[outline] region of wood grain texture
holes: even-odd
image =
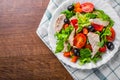
[[[36,33],[36,30],[48,4],[49,0],[0,0],[0,80],[73,80],[71,76],[69,74],[61,64],[52,53],[39,38]]]

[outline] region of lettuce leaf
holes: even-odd
[[[86,63],[89,63],[91,60],[91,50],[87,48],[83,49],[81,49],[80,52],[80,65],[82,65]]]
[[[65,29],[62,29],[60,32],[55,34],[55,35],[57,38],[56,48],[55,53],[61,52],[64,48],[64,42],[66,42],[68,40],[69,36],[73,29],[73,26],[70,26]],[[67,45],[68,48],[68,52],[69,51],[71,47],[68,43],[68,47]]]
[[[69,19],[76,14],[75,13],[75,12],[67,10],[63,10],[65,11],[61,12],[61,14],[65,14],[67,16],[65,17]]]
[[[55,53],[61,52],[64,48],[64,41],[62,40],[58,40],[56,44],[56,48]]]
[[[92,19],[96,18],[97,15],[92,13],[88,13],[84,14],[84,16],[90,19]]]
[[[92,13],[98,15],[95,17],[100,18],[105,21],[109,21],[109,25],[106,27],[112,27],[114,25],[114,21],[108,16],[110,15],[108,15],[102,10],[96,10]]]
[[[98,44],[99,47],[103,47],[104,45],[107,41],[106,36],[110,36],[111,34],[110,27],[106,27],[108,28],[104,28],[103,30],[100,34],[100,36],[101,40]]]
[[[67,41],[68,38],[73,29],[73,25],[72,27],[71,25],[65,29],[63,29],[58,33],[55,34],[55,35],[57,38],[57,40],[63,40],[64,42]]]
[[[95,63],[99,60],[101,59],[101,53],[99,52],[97,52],[95,56],[92,58],[91,57],[91,53],[92,53],[90,49],[86,48],[85,49],[81,49],[80,52],[80,65],[81,65],[91,62],[91,61]]]
[[[90,24],[89,17],[85,16],[85,15],[80,13],[76,13],[76,16],[78,20],[78,26],[77,33],[79,33],[83,28],[84,27],[91,25]]]

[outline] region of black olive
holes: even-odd
[[[70,5],[66,8],[70,11],[74,10],[74,6],[72,5]]]
[[[70,23],[69,19],[65,18],[67,19],[64,19],[64,23],[66,24],[70,24]]]
[[[107,47],[109,50],[113,50],[114,48],[114,44],[111,42],[107,42]]]
[[[80,55],[80,50],[76,48],[74,48],[73,51],[74,55],[79,57]]]
[[[95,31],[93,26],[88,26],[88,30],[91,32],[94,32]]]

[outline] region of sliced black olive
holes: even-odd
[[[94,32],[95,31],[93,26],[88,26],[88,30],[91,32]]]
[[[114,44],[111,42],[107,42],[107,47],[109,50],[113,50],[114,48]]]
[[[79,57],[80,55],[80,50],[76,48],[74,48],[73,51],[74,55]]]
[[[66,24],[70,24],[70,23],[69,19],[65,18],[67,19],[64,19],[64,23]]]
[[[74,10],[74,6],[72,5],[70,5],[66,8],[70,11]]]

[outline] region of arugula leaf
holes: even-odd
[[[101,40],[98,44],[99,47],[103,47],[105,43],[104,39],[101,39]]]
[[[93,61],[95,63],[99,60],[101,60],[101,56],[103,54],[101,52],[97,52],[96,55],[90,60]]]
[[[115,22],[111,19],[110,18],[108,27],[113,27],[114,23]]]
[[[87,48],[83,49],[81,49],[80,52],[80,65],[82,65],[86,63],[89,63],[91,60],[91,50]]]
[[[80,57],[83,58],[87,58],[91,56],[91,50],[87,48],[83,49],[81,49],[80,52]]]
[[[104,45],[107,41],[106,36],[112,35],[111,34],[111,32],[109,27],[105,28],[104,28],[102,32],[99,34],[101,39],[101,40],[98,44],[99,47],[103,47]]]
[[[70,19],[71,17],[75,15],[75,12],[67,10],[64,11],[60,13],[63,14],[67,15],[66,16],[66,18]]]
[[[111,34],[110,28],[108,26],[102,33],[101,31],[102,35],[101,33],[101,38],[104,36],[110,36]]]
[[[95,56],[92,58],[91,57],[91,50],[87,48],[83,49],[81,49],[80,52],[80,65],[82,65],[86,63],[88,63],[92,61],[95,63],[99,60],[101,59],[101,55],[103,55],[99,52],[97,52]]]

